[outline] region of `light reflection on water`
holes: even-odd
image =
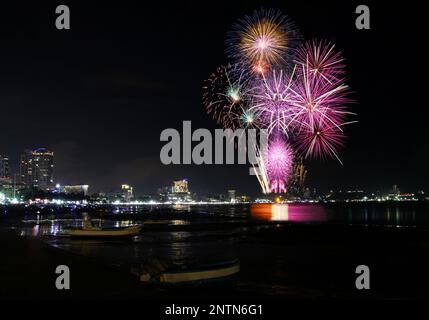
[[[134,207],[131,212],[126,212],[119,214],[114,214],[113,212],[91,213],[94,226],[112,228],[121,228],[143,223],[151,226],[182,227],[200,225],[220,224],[219,229],[222,229],[221,225],[233,222],[245,223],[254,221],[308,223],[334,223],[372,225],[397,226],[429,225],[429,214],[427,214],[429,207],[427,203],[414,204],[402,203],[358,203],[344,204],[257,204],[246,206],[200,206],[194,207],[187,205],[168,209],[164,208],[156,213],[152,207],[149,211],[137,211]],[[60,235],[63,228],[82,228],[82,215],[77,213],[67,214],[61,212],[45,214],[39,212],[31,213],[27,212],[21,219],[18,227],[20,234],[30,236],[53,235]]]
[[[255,204],[251,206],[251,213],[254,218],[259,219],[270,221],[280,221],[303,222],[319,222],[326,221],[327,217],[326,212],[324,207],[320,205],[313,205],[291,204]]]
[[[358,203],[354,204],[259,204],[250,206],[205,206],[165,209],[155,213],[153,208],[149,211],[139,211],[135,209],[123,213],[103,212],[102,216],[91,212],[93,224],[97,226],[122,228],[148,221],[161,229],[165,226],[166,230],[156,231],[145,230],[133,239],[113,240],[79,240],[59,236],[64,228],[82,228],[82,218],[80,214],[51,213],[47,214],[36,213],[24,215],[17,226],[18,233],[24,236],[44,237],[44,241],[53,246],[87,256],[95,257],[110,264],[127,266],[155,259],[166,261],[174,265],[183,265],[215,262],[234,259],[241,254],[239,245],[247,240],[247,232],[261,227],[257,225],[251,226],[253,222],[264,222],[263,228],[275,228],[278,223],[333,223],[367,225],[402,226],[429,225],[428,204],[396,204]],[[222,228],[227,223],[249,221],[249,227]],[[215,228],[209,229],[199,228],[211,224],[220,224]],[[170,227],[179,228],[196,226],[193,230],[178,229],[167,229]]]

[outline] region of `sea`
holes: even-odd
[[[424,296],[429,279],[426,271],[429,266],[429,202],[356,202],[271,204],[151,205],[140,205],[70,206],[66,207],[50,206],[0,207],[0,226],[4,229],[12,230],[20,237],[36,237],[52,247],[86,257],[127,272],[155,261],[161,261],[175,270],[189,270],[231,261],[240,261],[240,273],[234,278],[234,290],[249,295],[255,294],[277,297],[289,296],[318,297],[361,297],[363,293],[356,289],[356,266],[366,265],[373,269],[374,283],[371,297],[405,299]],[[130,239],[74,239],[64,235],[62,230],[82,227],[83,215],[90,215],[93,225],[105,228],[121,228],[137,225],[144,225],[140,234]]]

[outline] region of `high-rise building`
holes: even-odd
[[[9,166],[9,160],[8,156],[0,155],[0,189],[10,189],[12,186],[12,180],[10,175]]]
[[[0,156],[0,178],[6,179],[10,177],[9,166],[9,159],[7,156],[1,155]]]
[[[181,180],[175,181],[173,183],[173,193],[187,193],[189,192],[188,185],[188,181],[185,179]]]
[[[236,190],[228,190],[228,200],[231,202],[236,202]]]
[[[67,194],[81,194],[85,196],[89,195],[88,194],[88,191],[89,185],[65,185],[63,188],[64,192]]]
[[[400,194],[400,190],[398,186],[399,185],[393,185],[392,192],[393,190],[393,194]]]
[[[34,187],[43,190],[49,190],[53,189],[54,185],[53,181],[54,161],[54,153],[44,148],[41,148],[33,150],[25,150],[21,157],[21,182],[27,187]]]
[[[30,150],[25,150],[21,156],[20,169],[21,183],[26,186],[32,186],[32,175],[33,177],[32,170],[32,151]]]
[[[123,194],[122,195],[125,200],[126,201],[128,202],[134,197],[133,192],[133,187],[127,184],[123,184],[121,187],[121,189]]]

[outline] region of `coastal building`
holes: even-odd
[[[189,186],[188,181],[187,179],[181,179],[183,180],[178,180],[174,181],[171,189],[172,191],[171,193],[167,194],[167,201],[170,202],[189,202],[193,200],[189,190]]]
[[[393,185],[393,186],[392,190],[393,194],[399,194],[401,193],[399,188],[398,185]]]
[[[241,203],[246,203],[250,202],[250,196],[246,195],[243,195],[236,197],[236,202]]]
[[[168,201],[168,197],[172,192],[172,186],[166,186],[158,188],[157,192],[158,196],[158,200],[162,202],[164,202]]]
[[[0,179],[6,179],[10,178],[9,165],[9,158],[8,156],[0,155]]]
[[[65,185],[63,188],[65,193],[68,194],[80,194],[85,196],[89,195],[88,194],[89,185]]]
[[[235,203],[236,201],[236,190],[231,190],[233,189],[229,190],[228,191],[228,199],[231,203]]]
[[[189,191],[188,185],[188,181],[185,179],[181,180],[173,181],[173,193],[188,193]]]
[[[133,191],[133,187],[127,184],[123,184],[121,187],[122,192],[122,196],[125,201],[127,202],[132,201],[130,200],[134,198]]]
[[[13,185],[12,180],[9,169],[9,160],[8,156],[0,155],[0,194],[4,197],[3,201],[6,197],[12,197],[13,195]]]
[[[21,181],[27,188],[32,187],[37,188],[43,190],[52,190],[54,186],[53,180],[54,166],[54,153],[44,148],[39,148],[34,150],[25,150],[21,157],[20,169]]]

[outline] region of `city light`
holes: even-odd
[[[0,203],[4,204],[6,199],[6,198],[5,194],[1,193],[0,194]]]

